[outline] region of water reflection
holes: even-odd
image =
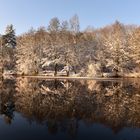
[[[1,80],[0,87],[1,85],[0,96],[0,114],[6,123],[2,125],[11,124],[11,128],[7,127],[6,131],[10,132],[12,127],[18,129],[19,127],[24,128],[24,132],[20,133],[24,136],[25,130],[31,130],[29,136],[35,136],[37,130],[38,135],[42,135],[44,138],[48,138],[52,135],[51,139],[61,138],[62,139],[69,138],[82,139],[84,134],[88,138],[109,139],[140,139],[140,88],[139,79],[131,80],[129,79],[121,81],[105,81],[83,80],[48,80],[28,78],[18,78],[16,79],[7,79]],[[16,139],[17,133],[13,137],[14,140]],[[44,136],[42,130],[46,130]],[[28,125],[33,127],[29,129]],[[2,129],[0,125],[0,130]]]
[[[14,117],[14,113],[13,113],[15,109],[15,102],[14,98],[15,90],[15,80],[11,80],[5,79],[6,80],[1,80],[0,83],[0,89],[1,87],[0,94],[0,115],[3,115],[4,117],[4,119],[7,124],[11,124],[12,121]]]

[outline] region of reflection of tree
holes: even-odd
[[[58,130],[58,125],[55,120],[50,120],[47,122],[48,128],[48,132],[52,134],[56,134]]]
[[[104,122],[113,127],[114,131],[117,131],[124,126],[140,126],[140,114],[138,113],[140,109],[140,96],[139,92],[140,88],[137,87],[139,86],[134,86],[139,83],[139,80],[137,84],[133,85],[133,81],[127,81],[121,82],[99,82],[101,90],[96,96],[97,99],[101,99],[100,100],[96,100],[96,102],[98,106],[100,105],[99,109],[102,113],[102,117],[104,120]]]
[[[127,80],[127,82],[117,81],[90,81],[81,80],[83,81],[51,80],[43,80],[22,78],[17,78],[17,86],[16,90],[17,90],[15,97],[16,101],[15,103],[17,111],[22,113],[28,120],[46,124],[47,122],[48,130],[49,132],[54,134],[60,131],[64,132],[64,131],[68,132],[71,136],[75,137],[77,132],[78,126],[78,120],[82,119],[86,122],[93,122],[91,123],[98,122],[103,123],[112,127],[115,132],[120,130],[123,126],[133,126],[140,127],[140,116],[139,112],[140,108],[140,93],[139,95],[140,86],[138,86],[138,82],[132,82]]]
[[[0,81],[1,88],[0,93],[0,114],[3,115],[4,115],[4,119],[6,123],[11,124],[12,120],[14,116],[14,112],[15,108],[14,102],[15,86],[15,81],[13,80],[7,79],[3,79],[5,80]]]

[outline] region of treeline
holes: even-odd
[[[7,27],[6,34],[1,37],[2,46],[1,47],[2,65],[4,71],[13,70],[18,74],[28,75],[32,75],[43,74],[52,71],[56,76],[60,72],[66,72],[67,76],[71,75],[82,76],[139,76],[140,72],[140,27],[132,25],[125,25],[117,21],[113,24],[99,29],[95,29],[91,27],[87,27],[87,29],[83,31],[80,30],[80,25],[78,16],[74,15],[69,21],[61,21],[56,17],[51,19],[49,23],[48,27],[41,27],[37,30],[31,29],[26,33],[23,34],[16,37],[14,30],[12,25]]]

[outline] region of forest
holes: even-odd
[[[34,76],[38,75],[55,76],[64,76],[87,77],[140,77],[140,27],[136,25],[125,25],[117,21],[110,25],[100,28],[93,28],[92,26],[88,26],[85,30],[81,30],[80,27],[79,17],[76,14],[67,21],[61,21],[56,17],[52,18],[49,23],[47,27],[42,27],[42,26],[37,29],[30,28],[29,31],[19,35],[16,35],[14,25],[8,25],[4,35],[0,35],[0,66],[1,74],[31,75]]]

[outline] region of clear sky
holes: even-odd
[[[67,20],[75,14],[77,14],[79,17],[80,22],[80,26],[82,30],[88,26],[89,25],[90,25],[96,28],[97,27],[101,27],[112,23],[116,20],[118,20],[126,24],[135,24],[140,25],[140,0],[0,0],[0,33],[3,33],[5,28],[8,24],[13,24],[16,29],[16,33],[19,34],[27,31],[32,27],[37,28],[40,26],[47,26],[49,22],[50,18],[57,17],[61,20]]]

